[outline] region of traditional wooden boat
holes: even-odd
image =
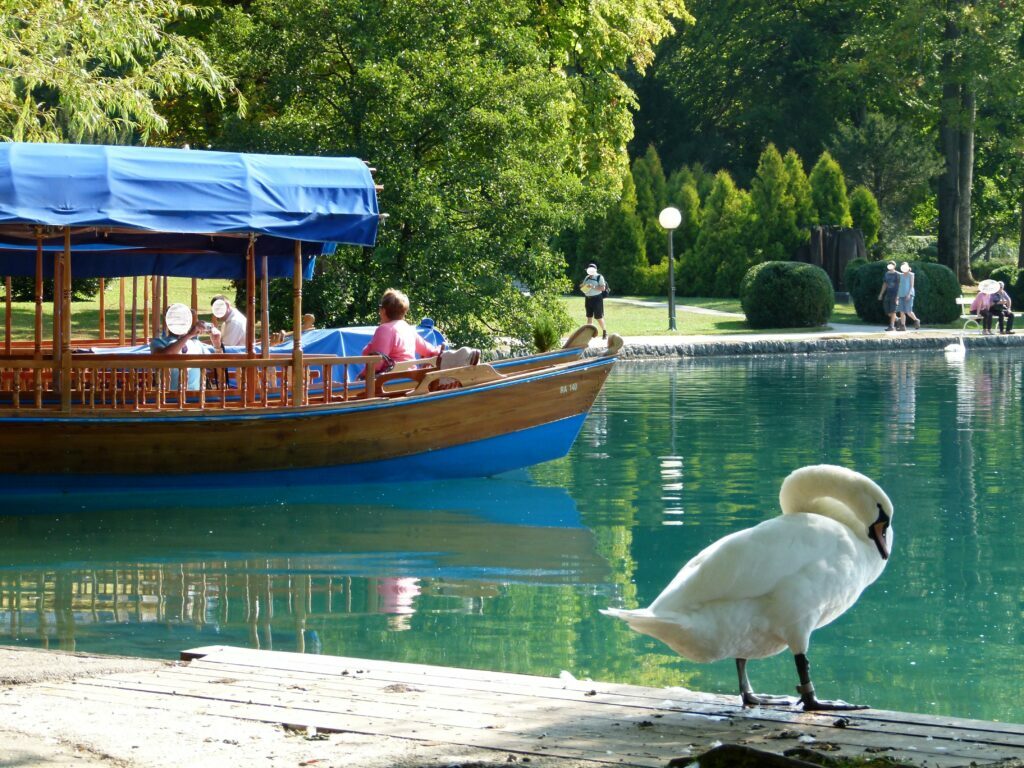
[[[401,365],[388,374],[374,374],[377,356],[306,354],[302,340],[302,284],[311,276],[316,256],[338,243],[373,246],[380,218],[372,169],[355,159],[286,157],[169,149],[12,143],[0,145],[0,272],[6,283],[5,343],[0,360],[0,488],[11,493],[17,489],[237,485],[326,482],[371,482],[485,476],[559,457],[567,452],[614,362],[620,341],[614,338],[605,356],[583,357],[593,330],[585,326],[565,348],[552,353],[442,370],[437,358]],[[258,345],[251,321],[244,353],[158,356],[128,353],[123,347],[159,334],[168,276],[193,278],[192,309],[197,312],[197,278],[245,280],[248,318],[262,317],[263,339]],[[103,280],[121,277],[117,333],[108,332],[101,297],[99,339],[72,338],[72,277]],[[271,349],[266,285],[275,276],[294,280],[292,345],[286,354]],[[11,277],[34,278],[35,332],[32,342],[12,339]],[[46,286],[53,285],[53,336],[43,336],[43,299]],[[199,367],[208,372],[196,389],[188,389],[186,370]],[[126,278],[132,279],[132,311],[126,320]],[[144,286],[139,332],[138,283]],[[356,381],[355,371],[366,369],[365,381]]]

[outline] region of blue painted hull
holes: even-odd
[[[234,472],[164,475],[95,474],[70,477],[66,475],[0,475],[0,488],[5,496],[59,492],[68,493],[115,489],[122,490],[161,489],[166,491],[182,488],[273,487],[301,485],[388,483],[487,477],[566,456],[587,415],[579,414],[562,420],[499,436],[423,453],[384,460],[325,467],[248,472]]]
[[[544,366],[537,370],[513,371],[480,384],[416,396],[365,400],[296,409],[258,409],[136,413],[112,411],[65,415],[25,412],[0,419],[0,494],[5,496],[143,489],[191,489],[383,483],[486,477],[558,458],[567,454],[615,359],[607,357]]]

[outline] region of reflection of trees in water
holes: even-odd
[[[0,642],[34,642],[41,646],[75,651],[81,629],[100,625],[145,624],[208,629],[223,632],[244,627],[251,647],[273,649],[276,641],[285,643],[286,650],[306,651],[309,621],[337,615],[357,616],[384,615],[404,620],[391,622],[394,629],[406,629],[421,590],[431,592],[431,584],[412,577],[361,577],[268,572],[286,570],[290,564],[267,561],[251,561],[243,563],[200,563],[128,566],[109,569],[0,573]],[[463,594],[489,591],[464,585]]]

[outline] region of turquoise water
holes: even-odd
[[[568,457],[510,477],[456,483],[192,493],[183,488],[168,497],[113,495],[45,498],[0,510],[0,643],[176,658],[180,649],[226,644],[554,675],[565,669],[579,677],[735,693],[734,664],[695,665],[597,612],[606,605],[640,606],[652,600],[687,559],[716,538],[776,514],[779,483],[794,467],[825,461],[850,466],[876,479],[894,501],[895,550],[886,571],[845,616],[815,633],[809,653],[819,694],[895,709],[1024,722],[1019,663],[1024,571],[1017,554],[1024,475],[1024,413],[1021,406],[1024,354],[969,351],[966,363],[947,363],[940,352],[902,352],[618,365]],[[755,689],[775,693],[792,692],[795,681],[792,659],[785,654],[749,665]]]

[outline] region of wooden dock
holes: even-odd
[[[780,754],[807,749],[835,756],[884,756],[909,765],[941,767],[992,764],[1010,758],[1024,758],[1024,726],[875,710],[838,714],[811,714],[771,708],[741,709],[737,697],[634,686],[366,660],[215,646],[184,651],[181,663],[132,672],[78,678],[68,682],[44,682],[4,689],[0,704],[6,727],[17,726],[18,717],[39,716],[48,701],[53,712],[75,712],[89,719],[94,731],[113,730],[106,742],[97,732],[88,750],[134,765],[176,764],[170,753],[173,745],[190,756],[190,765],[308,765],[499,765],[521,763],[536,766],[665,766],[674,759],[699,755],[719,744],[740,744]],[[24,707],[28,695],[37,705]]]

